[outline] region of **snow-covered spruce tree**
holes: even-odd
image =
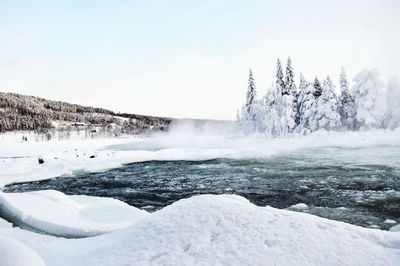
[[[295,122],[294,118],[295,116],[293,102],[293,97],[292,95],[284,94],[286,95],[282,95],[281,107],[279,108],[281,111],[280,115],[281,115],[282,135],[285,135],[291,132],[292,132],[295,127]]]
[[[312,120],[315,116],[316,106],[316,102],[315,98],[313,94],[314,89],[313,84],[305,80],[304,76],[301,73],[300,77],[300,81],[298,99],[298,113],[299,123],[295,131],[302,134],[306,134],[312,132],[311,128],[317,128],[317,122]]]
[[[242,108],[242,112],[240,124],[243,130],[248,133],[257,131],[256,130],[256,117],[258,109],[256,97],[256,88],[253,75],[251,70],[250,68],[249,75],[248,84],[245,103]]]
[[[282,127],[281,114],[282,98],[281,91],[281,87],[277,84],[272,84],[268,90],[266,94],[262,99],[263,116],[264,122],[264,128],[265,128],[264,132],[269,136],[275,137],[281,135],[283,126]]]
[[[292,132],[296,125],[295,120],[296,107],[294,98],[296,94],[296,89],[294,81],[294,76],[290,56],[287,62],[285,79],[284,86],[281,90],[282,94],[281,106],[277,108],[280,109],[281,121],[280,123],[282,127],[282,135],[286,135],[288,133]]]
[[[379,72],[376,70],[365,70],[358,74],[354,78],[354,84],[352,88],[352,93],[355,98],[355,127],[362,130],[382,127],[384,123],[385,105],[386,101],[384,95],[384,86],[383,82],[379,78]]]
[[[400,127],[400,85],[397,79],[392,78],[391,80],[390,78],[387,88],[387,108],[386,123],[386,127],[390,129],[394,129]]]
[[[294,103],[295,111],[295,118],[294,118],[297,129],[299,126],[302,114],[301,110],[301,106],[303,103],[306,96],[306,88],[308,85],[309,84],[305,79],[302,73],[300,73],[300,80],[299,87],[294,97],[295,99]]]
[[[279,58],[277,59],[276,72],[276,85],[280,86],[281,90],[283,90],[285,86],[284,79],[284,77],[281,63]]]
[[[354,130],[355,118],[355,102],[354,98],[351,94],[349,89],[349,85],[346,74],[344,68],[342,68],[340,76],[340,89],[341,93],[339,98],[338,107],[339,114],[341,119],[341,123],[343,127],[350,130]]]
[[[247,87],[246,101],[245,105],[246,109],[249,114],[251,113],[251,107],[252,105],[256,99],[256,88],[253,75],[252,72],[251,68],[249,71],[248,89]]]
[[[286,70],[285,80],[284,84],[284,88],[282,91],[282,95],[289,94],[291,95],[295,95],[296,89],[295,83],[294,80],[294,76],[291,59],[290,56],[287,61]]]
[[[330,78],[328,76],[324,81],[322,89],[322,94],[317,100],[316,110],[315,117],[318,123],[318,129],[332,130],[338,128],[340,125],[340,117],[338,111],[338,101],[334,91],[334,86]]]
[[[314,89],[314,96],[315,98],[319,98],[321,96],[322,92],[322,87],[320,82],[317,77],[316,77],[314,81],[314,85],[313,83]]]

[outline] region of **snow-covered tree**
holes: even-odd
[[[295,119],[297,108],[297,102],[295,98],[296,94],[296,87],[294,81],[294,75],[291,60],[289,56],[286,67],[286,72],[284,86],[282,89],[282,96],[281,117],[281,123],[283,126],[283,134],[288,134],[286,133],[292,132],[296,125]]]
[[[251,109],[252,105],[256,99],[256,88],[253,75],[252,72],[251,68],[249,72],[249,77],[247,90],[245,107],[246,111],[249,114],[247,115],[251,115]]]
[[[285,94],[286,95],[282,95],[281,114],[282,135],[286,135],[288,133],[292,132],[295,127],[295,116],[293,102],[293,95]]]
[[[265,131],[268,135],[274,137],[282,135],[282,133],[284,126],[282,123],[281,115],[282,102],[281,87],[277,84],[272,84],[265,95],[262,100],[264,112],[263,115],[264,119]]]
[[[242,109],[241,121],[241,125],[244,130],[250,132],[254,132],[256,129],[256,117],[258,110],[259,109],[257,105],[258,105],[256,98],[256,88],[252,71],[250,68],[249,75],[248,84],[245,103]]]
[[[314,96],[315,98],[319,98],[321,96],[322,92],[322,87],[320,82],[317,77],[316,77],[314,81],[314,85],[313,83],[314,89]]]
[[[354,129],[355,117],[355,100],[353,96],[351,94],[349,89],[349,85],[346,74],[344,68],[342,68],[340,76],[340,91],[341,91],[338,104],[338,108],[339,114],[341,118],[341,122],[342,126],[348,129],[352,130]]]
[[[356,117],[355,126],[358,129],[368,129],[380,127],[383,125],[384,119],[385,109],[384,86],[383,82],[379,79],[379,72],[376,70],[365,70],[354,77],[354,84],[352,88],[352,93],[355,98],[355,119]]]
[[[387,88],[387,105],[386,126],[391,129],[394,129],[400,127],[400,85],[397,79],[392,78],[391,80],[390,78]]]
[[[308,86],[308,82],[307,82],[301,72],[300,75],[300,80],[299,87],[295,96],[295,100],[294,104],[295,108],[295,123],[297,127],[300,123],[301,118],[302,114],[301,109],[301,105],[302,105],[307,92],[306,91],[306,87]]]
[[[316,119],[317,101],[313,94],[314,90],[313,84],[307,81],[302,77],[300,84],[299,91],[301,92],[299,98],[299,111],[301,115],[300,118],[300,122],[297,128],[297,132],[300,133],[305,134],[309,133],[318,129],[318,122]]]
[[[284,77],[281,63],[279,58],[277,59],[276,70],[276,85],[281,86],[279,87],[283,90],[284,86],[285,88]]]
[[[289,57],[287,61],[286,69],[286,73],[285,78],[284,87],[282,91],[282,95],[295,95],[296,91],[296,87],[295,86],[293,69],[292,64],[290,57]]]
[[[322,95],[317,99],[316,112],[315,117],[318,123],[318,129],[324,129],[329,130],[337,128],[340,126],[340,117],[338,111],[338,101],[334,91],[334,86],[330,78],[328,76],[324,81],[322,89]]]

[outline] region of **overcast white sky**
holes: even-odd
[[[116,111],[176,117],[233,119],[244,98],[247,82],[248,69],[252,67],[259,95],[263,95],[274,77],[277,56],[285,62],[288,55],[292,58],[297,79],[300,71],[309,79],[330,74],[335,81],[343,64],[350,77],[364,68],[377,67],[385,80],[389,74],[399,75],[400,63],[398,48],[400,44],[400,0],[326,0],[246,1],[242,0],[202,1],[179,1],[175,0],[153,1],[118,0],[114,1],[0,1],[0,90],[21,93],[82,104],[108,108]]]

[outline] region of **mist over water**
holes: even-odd
[[[27,191],[43,189],[56,189],[68,194],[82,194],[117,198],[131,205],[150,211],[155,211],[180,199],[200,194],[240,194],[259,206],[268,205],[279,208],[288,208],[313,214],[331,219],[347,222],[362,226],[388,229],[396,223],[389,220],[400,221],[400,142],[399,131],[345,132],[317,132],[305,137],[270,139],[263,136],[237,137],[232,131],[216,132],[197,132],[190,127],[181,127],[174,132],[145,139],[138,139],[132,143],[117,145],[107,148],[116,151],[130,151],[136,162],[116,169],[98,173],[78,172],[71,177],[62,177],[46,181],[12,185],[5,188],[5,191]],[[300,210],[290,206],[303,202],[309,206]]]

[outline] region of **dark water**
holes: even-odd
[[[365,149],[351,149],[331,148],[302,150],[290,155],[277,156],[266,159],[238,160],[218,159],[206,161],[152,161],[132,164],[116,169],[99,173],[81,173],[71,177],[62,177],[46,181],[17,184],[6,187],[5,191],[11,192],[47,189],[55,189],[68,194],[77,194],[112,197],[119,199],[131,205],[150,211],[154,211],[183,198],[206,193],[217,194],[230,193],[244,196],[256,205],[263,206],[268,205],[279,208],[287,208],[298,203],[305,203],[309,207],[301,211],[332,219],[347,222],[363,226],[387,229],[395,225],[384,220],[390,219],[400,222],[400,174],[397,155],[400,155],[399,147],[376,147]]]

